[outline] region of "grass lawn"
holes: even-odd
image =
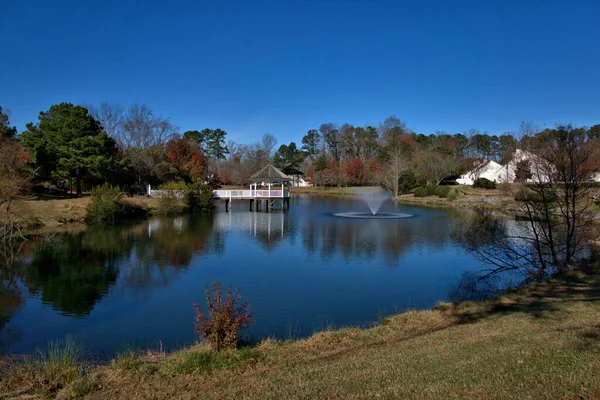
[[[563,399],[600,398],[600,275],[596,272],[577,274],[541,284],[484,303],[439,304],[435,310],[409,312],[385,318],[378,326],[370,329],[350,328],[321,332],[305,340],[283,342],[267,340],[252,348],[217,354],[201,346],[168,354],[156,352],[121,354],[109,364],[84,371],[49,389],[51,378],[45,377],[42,367],[14,366],[6,369],[0,384],[0,398],[40,398],[44,397],[102,399],[193,399],[197,398],[292,399],[330,398],[334,399],[407,398]]]

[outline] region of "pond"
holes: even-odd
[[[221,206],[213,215],[167,217],[123,222],[113,226],[93,225],[83,230],[57,236],[50,246],[27,240],[12,267],[0,270],[2,281],[0,296],[0,352],[7,354],[28,353],[47,346],[48,341],[73,338],[95,357],[108,357],[121,350],[162,346],[169,350],[194,343],[192,302],[204,303],[204,284],[215,280],[239,289],[254,311],[254,324],[244,332],[244,339],[251,340],[272,337],[283,339],[304,337],[329,327],[370,326],[382,316],[410,309],[431,308],[437,301],[448,299],[449,293],[464,273],[479,270],[484,267],[449,238],[454,224],[461,215],[457,210],[400,206],[388,200],[380,211],[413,214],[412,218],[372,220],[335,217],[335,213],[368,211],[366,204],[358,198],[334,198],[311,196],[294,196],[288,211],[249,212],[247,203],[235,203],[232,212],[226,213]]]

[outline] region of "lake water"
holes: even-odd
[[[303,337],[331,326],[369,326],[381,316],[413,308],[430,308],[439,300],[446,300],[464,272],[480,270],[483,266],[451,241],[452,226],[460,215],[456,210],[398,206],[388,200],[380,211],[414,214],[414,218],[393,220],[343,219],[333,213],[369,210],[361,199],[295,196],[288,212],[249,212],[247,202],[234,203],[233,212],[225,213],[222,204],[212,216],[187,216],[122,222],[115,226],[93,225],[80,232],[61,235],[49,247],[27,240],[12,267],[0,269],[0,353],[27,353],[46,346],[48,341],[72,337],[96,357],[109,357],[119,350],[162,346],[171,349],[191,344],[194,340],[192,301],[204,304],[204,284],[215,280],[239,289],[254,311],[254,324],[245,331],[244,338],[254,340],[268,337],[287,338]]]

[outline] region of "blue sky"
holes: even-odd
[[[299,141],[308,129],[317,128],[323,122],[376,124],[394,113],[417,132],[430,133],[441,130],[453,133],[475,128],[495,134],[517,130],[521,120],[531,120],[543,125],[571,122],[581,127],[600,123],[600,1],[299,1],[191,2],[169,1],[38,1],[0,0],[0,35],[3,39],[0,60],[0,105],[9,110],[11,121],[21,132],[27,122],[36,121],[39,112],[60,101],[97,104],[104,100],[123,104],[144,103],[185,130],[221,127],[229,133],[228,138],[244,144],[258,140],[266,131],[276,135],[280,143]]]

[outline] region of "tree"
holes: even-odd
[[[200,133],[201,137],[203,136],[206,143],[206,150],[207,156],[216,160],[222,160],[226,159],[226,155],[229,154],[229,150],[225,145],[225,138],[228,133],[218,128],[214,130],[206,128]]]
[[[264,152],[268,158],[268,161],[270,161],[273,154],[274,149],[278,142],[274,135],[270,133],[266,133],[262,136],[261,141],[261,145]]]
[[[595,139],[600,138],[600,124],[596,124],[589,128],[587,133],[589,139]]]
[[[302,140],[302,150],[307,153],[308,157],[312,160],[314,160],[318,157],[319,153],[320,143],[321,138],[319,132],[313,129],[314,130],[309,130]]]
[[[323,137],[323,141],[327,151],[336,163],[338,165],[340,158],[340,148],[339,131],[334,123],[324,123],[319,127],[319,131]]]
[[[530,181],[516,196],[523,219],[513,222],[495,219],[487,212],[480,210],[472,223],[460,225],[456,235],[466,249],[493,266],[487,275],[511,271],[522,273],[524,283],[548,277],[557,272],[565,272],[577,262],[582,253],[584,244],[584,233],[589,230],[592,222],[589,178],[594,171],[592,152],[586,130],[574,128],[570,125],[562,125],[553,130],[546,130],[533,137],[527,150],[535,156],[530,161],[533,173]]]
[[[389,144],[393,142],[398,138],[403,135],[409,133],[405,122],[401,121],[399,118],[393,115],[383,120],[385,121],[379,125],[379,131],[380,139],[384,145]]]
[[[167,142],[166,149],[168,162],[175,168],[175,172],[177,176],[183,179],[187,182],[196,182],[205,178],[206,162],[201,150],[195,143],[187,139],[177,137],[173,137]]]
[[[388,145],[385,149],[385,153],[383,165],[383,185],[396,197],[399,193],[400,179],[403,173],[407,171],[410,165],[410,148],[404,143],[396,142]]]
[[[524,182],[532,177],[531,168],[529,160],[522,160],[518,162],[517,163],[515,174],[516,181],[520,182]]]
[[[197,145],[204,153],[206,150],[206,134],[205,136],[206,128],[205,130],[201,132],[196,130],[192,130],[184,132],[183,137],[183,138],[191,141],[197,144]],[[229,149],[229,146],[225,147]]]
[[[305,154],[301,150],[296,148],[296,143],[292,142],[288,145],[281,145],[277,151],[274,156],[274,163],[277,167],[285,170],[294,169],[298,169],[300,165],[305,159]]]
[[[518,143],[513,134],[508,132],[499,137],[498,141],[500,153],[500,160],[501,164],[505,164],[511,160],[514,154],[517,149]]]
[[[416,173],[421,177],[427,181],[427,184],[433,184],[437,185],[446,177],[452,174],[456,168],[456,163],[453,157],[447,154],[436,151],[421,151],[416,154],[414,168]]]
[[[2,250],[7,250],[4,246],[6,242],[11,240],[13,233],[18,227],[13,220],[11,214],[11,206],[13,201],[24,192],[30,181],[31,173],[26,167],[29,160],[27,155],[16,140],[8,136],[0,136],[0,207],[3,208],[0,220],[0,244]]]
[[[38,124],[28,123],[27,130],[21,134],[22,143],[29,153],[36,167],[37,175],[42,179],[51,179],[57,182],[75,179],[78,194],[82,193],[82,180],[87,180],[91,183],[105,179],[110,170],[115,168],[116,159],[118,152],[115,141],[107,136],[102,130],[99,122],[89,114],[86,108],[67,103],[50,106],[50,110],[40,113]]]
[[[8,116],[5,112],[4,114],[2,107],[0,105],[0,139],[4,138],[9,139],[13,138],[16,136],[17,130],[15,126],[11,127],[10,124]]]

